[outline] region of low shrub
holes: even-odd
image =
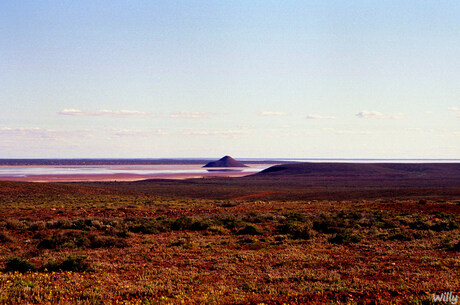
[[[313,233],[310,223],[302,224],[303,223],[287,222],[289,223],[285,223],[278,225],[276,229],[278,234],[285,235],[290,235],[292,238],[297,239],[309,239],[312,237]]]
[[[122,248],[128,245],[126,241],[122,237],[106,236],[100,235],[96,233],[91,233],[79,231],[69,231],[67,232],[53,233],[52,235],[44,238],[39,241],[37,248],[44,249],[74,248],[108,248],[113,247]]]
[[[334,235],[333,237],[329,238],[329,242],[337,244],[342,244],[357,243],[361,241],[362,240],[362,236],[357,234],[352,234],[351,230],[344,230]]]
[[[435,224],[430,227],[431,230],[439,232],[444,231],[449,231],[460,228],[458,222],[454,221],[443,221]]]
[[[40,270],[45,271],[45,270],[50,271],[61,271],[84,272],[89,272],[94,271],[89,261],[86,256],[80,255],[75,256],[70,255],[60,263],[54,261],[50,261],[41,267]]]
[[[38,243],[37,248],[48,249],[57,249],[63,247],[73,248],[78,247],[87,247],[90,243],[86,232],[78,231],[70,231],[68,232],[64,232],[54,233],[50,236],[44,238]]]
[[[394,234],[389,237],[389,240],[398,241],[411,241],[415,239],[414,235],[410,232],[399,232]]]
[[[237,235],[258,235],[262,234],[260,228],[252,224],[249,224],[237,232]]]
[[[324,233],[337,233],[341,231],[342,231],[345,226],[344,223],[334,218],[330,217],[324,217],[323,219],[314,221],[313,224],[313,229],[319,232]]]
[[[123,248],[129,245],[128,244],[123,238],[110,236],[104,236],[93,234],[88,237],[89,241],[89,243],[86,247],[93,248],[112,248],[110,247]]]
[[[5,243],[12,242],[13,240],[8,233],[4,232],[0,232],[0,243]]]
[[[9,259],[6,263],[5,271],[17,271],[23,273],[29,271],[34,271],[37,269],[35,265],[28,261],[19,257],[14,257]]]
[[[431,227],[430,223],[427,222],[427,221],[423,221],[419,220],[408,224],[411,229],[424,230],[429,230]]]
[[[444,239],[439,247],[441,249],[443,249],[449,251],[453,251],[457,252],[460,251],[460,241],[458,241],[456,242],[451,239]]]
[[[226,228],[234,232],[240,228],[244,226],[245,223],[240,219],[239,219],[234,216],[222,216],[215,218],[214,221],[216,224],[220,224],[224,226]]]

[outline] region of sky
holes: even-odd
[[[242,158],[460,158],[460,1],[267,1],[44,1],[0,1],[0,158],[190,158],[231,156]]]

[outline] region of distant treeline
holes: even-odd
[[[192,164],[190,165],[199,164],[206,164],[213,159],[0,159],[0,165],[18,166],[35,165],[50,165],[54,166],[65,165],[181,165]],[[244,161],[244,163],[252,164],[257,163],[275,164],[280,162],[270,161]]]

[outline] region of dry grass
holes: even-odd
[[[4,192],[0,200],[0,268],[4,269],[10,258],[17,257],[36,265],[38,271],[18,272],[3,270],[0,274],[0,304],[100,304],[113,303],[136,304],[348,304],[392,304],[397,303],[430,304],[431,293],[458,292],[460,261],[458,254],[460,207],[454,202],[428,202],[420,206],[419,200],[391,201],[228,201],[189,199],[164,199],[143,194],[101,193],[87,192],[45,193],[60,187],[45,186],[49,189],[40,193],[23,191],[28,188],[36,190],[38,185],[22,185],[19,192]],[[68,271],[59,269],[70,254],[74,257],[86,256],[87,271]],[[47,266],[54,266],[54,271],[48,270]]]

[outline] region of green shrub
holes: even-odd
[[[361,241],[363,237],[357,234],[352,234],[351,230],[344,230],[334,235],[333,237],[329,238],[329,242],[338,244],[342,244],[357,243]]]
[[[108,248],[112,247],[123,248],[127,246],[128,244],[123,238],[108,236],[94,235],[90,235],[88,239],[89,239],[89,243],[87,246],[90,248]]]
[[[444,239],[439,248],[442,249],[449,251],[453,251],[457,252],[460,251],[460,241],[455,242],[450,239]]]
[[[85,272],[89,272],[94,271],[90,263],[86,256],[79,255],[77,256],[70,255],[60,263],[54,261],[50,261],[44,265],[40,268],[43,272],[45,270],[52,271],[62,271]]]
[[[172,222],[168,219],[162,217],[157,219],[145,218],[130,220],[131,223],[128,226],[128,230],[134,233],[151,234],[156,234],[162,232],[166,232],[171,230],[171,224]]]
[[[409,223],[409,227],[412,229],[423,230],[429,230],[431,227],[429,223],[425,221],[426,222],[419,220],[411,223]]]
[[[297,239],[309,239],[312,237],[313,233],[310,223],[305,224],[288,222],[289,223],[285,223],[278,225],[276,229],[278,234],[285,235],[290,235],[292,238]]]
[[[6,263],[5,271],[16,271],[21,272],[34,271],[37,269],[35,265],[28,261],[19,257],[14,257],[9,259]]]
[[[290,213],[286,213],[282,215],[287,218],[285,219],[288,221],[301,222],[305,221],[305,215],[302,213],[296,212],[292,212]]]
[[[76,247],[86,247],[91,243],[87,236],[87,232],[77,231],[71,231],[65,232],[53,233],[51,236],[43,238],[37,245],[38,248],[49,249],[57,249],[63,247],[75,248]]]
[[[335,219],[331,217],[326,217],[322,219],[314,221],[313,225],[313,229],[319,232],[326,233],[337,233],[343,230],[344,224],[336,219]]]
[[[249,224],[237,232],[238,235],[258,235],[262,234],[260,228],[252,224]]]
[[[185,216],[183,216],[173,221],[171,225],[171,229],[180,231],[181,230],[188,230],[192,228],[192,225],[194,221],[192,218]]]
[[[449,231],[460,228],[459,227],[458,222],[454,221],[441,221],[443,222],[439,222],[430,227],[431,230],[439,232],[442,231]]]
[[[389,237],[389,240],[404,241],[410,241],[414,239],[414,235],[412,233],[408,232],[398,232]]]

